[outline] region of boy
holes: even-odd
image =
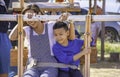
[[[76,66],[80,65],[80,60],[79,60],[81,56],[82,56],[88,53],[89,49],[88,51],[85,50],[81,51],[82,47],[84,43],[84,41],[82,40],[76,39],[72,40],[68,40],[69,32],[69,30],[67,24],[63,22],[56,22],[53,27],[53,30],[54,36],[56,40],[56,44],[54,44],[53,49],[54,56],[55,56],[59,63],[69,64],[72,65],[76,65]],[[79,70],[78,69],[64,68],[60,68],[59,71],[59,75],[57,76],[62,77],[83,77]]]

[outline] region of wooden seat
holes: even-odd
[[[17,49],[11,49],[10,58],[10,65],[13,66],[17,66],[18,60],[18,53]],[[27,57],[28,51],[28,49],[24,49],[23,54],[23,66],[25,66],[27,62],[27,58],[29,57]]]
[[[69,4],[70,3],[51,3],[45,2],[47,3],[43,2],[32,2],[36,4],[40,7],[41,12],[42,11],[50,11],[55,12],[64,11],[62,12],[70,11],[68,12],[73,11],[75,12],[76,11],[80,12],[81,10],[79,3],[74,3],[74,6],[71,7]],[[13,2],[12,5],[13,10],[16,11],[21,11],[22,10],[20,6],[20,3],[18,2]],[[24,6],[26,6],[30,4],[31,3],[24,2]]]
[[[11,59],[10,65],[13,66],[17,66],[18,57],[18,53],[17,49],[11,49],[11,54],[10,58],[11,56],[10,61]],[[91,50],[90,63],[97,63],[97,48],[96,47],[92,47]],[[25,66],[27,62],[27,58],[29,57],[27,57],[28,51],[28,49],[24,49],[23,54],[23,65]],[[85,62],[85,56],[84,56],[80,58],[81,64],[84,64]]]
[[[93,63],[97,63],[97,48],[95,47],[91,47],[91,48],[90,61],[91,65]],[[85,56],[82,56],[80,59],[81,64],[84,64],[85,62]]]

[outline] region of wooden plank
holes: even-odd
[[[10,66],[18,66],[18,49],[11,49],[10,56]],[[26,66],[27,60],[28,58],[27,54],[28,56],[28,49],[24,48],[23,53],[23,66]]]
[[[38,15],[36,16],[31,19],[29,19],[25,16],[23,16],[23,20],[26,21],[36,21],[40,20],[45,21],[55,21],[61,16],[59,15]],[[92,18],[93,21],[120,21],[120,15],[93,15]],[[0,21],[16,21],[17,19],[17,15],[12,15],[4,14],[0,14]],[[67,20],[78,21],[87,21],[85,19],[86,15],[72,15],[70,16],[69,16]]]
[[[29,3],[25,2],[24,4],[24,8],[25,7],[30,4],[37,4],[42,11],[79,11],[80,12],[81,11],[79,3],[74,3],[74,6],[71,7],[69,3],[55,3],[41,2],[34,2],[30,3],[29,1]],[[13,2],[12,5],[13,10],[16,11],[21,11],[22,10],[20,6],[20,3],[18,2]]]
[[[91,47],[90,60],[90,64],[97,63],[97,48],[95,47]],[[80,59],[80,63],[81,65],[85,63],[85,56],[82,56]]]

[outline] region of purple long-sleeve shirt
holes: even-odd
[[[73,60],[73,56],[81,51],[83,44],[83,40],[76,39],[74,40],[69,40],[68,42],[68,46],[63,46],[56,42],[56,43],[53,47],[53,51],[54,55],[57,59],[59,63],[70,64],[70,65],[74,65],[78,66],[80,64],[80,60],[74,61]],[[61,70],[69,70],[69,68],[61,68]]]

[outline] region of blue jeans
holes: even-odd
[[[10,68],[9,77],[15,77],[13,76],[17,75],[17,66],[10,66]]]
[[[42,68],[37,67],[39,68],[31,68],[26,70],[23,77],[57,77],[58,75],[58,69],[56,68],[47,68],[43,70],[40,69]]]
[[[59,72],[58,77],[83,77],[80,71],[76,69],[75,70],[71,69],[68,71],[59,70]]]

